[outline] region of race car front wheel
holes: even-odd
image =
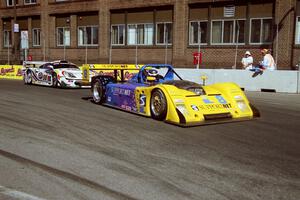
[[[95,80],[92,85],[93,99],[93,101],[97,104],[102,104],[103,102],[104,97],[103,86],[100,80]]]
[[[150,109],[152,118],[156,119],[157,120],[163,120],[166,118],[167,112],[167,101],[165,96],[162,90],[158,89],[155,89],[152,93],[150,103]]]
[[[57,87],[58,83],[57,75],[58,74],[54,73],[52,75],[52,87],[55,87],[53,88]]]
[[[32,75],[31,71],[27,71],[24,77],[24,83],[27,84],[32,84]]]

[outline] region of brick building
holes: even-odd
[[[0,63],[20,63],[24,58],[24,51],[21,47],[25,47],[28,39],[28,55],[32,56],[33,60],[45,60],[64,59],[72,61],[78,64],[85,63],[171,63],[178,67],[194,67],[192,54],[200,49],[203,54],[203,62],[200,67],[205,68],[240,68],[240,60],[246,50],[250,50],[257,62],[261,59],[260,48],[269,48],[277,61],[279,69],[293,69],[300,60],[300,3],[296,0],[238,0],[234,1],[224,0],[150,0],[146,1],[138,0],[1,0],[0,5]]]

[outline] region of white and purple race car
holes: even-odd
[[[82,78],[82,73],[79,67],[72,63],[65,61],[41,62],[36,62],[30,61],[32,62],[23,62],[23,79],[25,84],[33,84],[46,86],[66,88],[75,88],[88,87],[83,83]]]

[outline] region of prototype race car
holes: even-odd
[[[23,79],[25,84],[34,84],[47,86],[67,88],[79,88],[85,86],[82,81],[82,74],[81,69],[74,64],[66,61],[56,61],[52,62],[24,62],[23,67],[24,67],[23,74],[24,78]]]
[[[190,126],[214,123],[228,122],[246,120],[252,119],[259,116],[258,110],[250,104],[244,93],[236,83],[219,83],[206,86],[182,79],[174,70],[171,65],[155,64],[144,65],[129,81],[112,76],[104,75],[100,75],[92,77],[91,86],[93,97],[93,101],[97,104],[102,104],[153,118],[153,119],[165,121],[174,124],[182,126]],[[121,71],[122,78],[122,70],[117,69],[115,71]]]

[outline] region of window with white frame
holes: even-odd
[[[41,44],[41,29],[39,28],[35,28],[32,30],[33,44],[31,45],[36,46],[40,46]]]
[[[9,8],[9,6],[14,6],[14,0],[6,0],[6,4]]]
[[[156,44],[161,45],[167,45],[165,44],[171,45],[172,43],[172,35],[173,27],[171,22],[165,22],[161,23],[157,23],[156,26]]]
[[[114,45],[124,45],[125,43],[125,25],[123,24],[119,25],[112,25],[111,28],[111,44]]]
[[[297,16],[296,23],[296,29],[295,40],[295,44],[300,44],[300,16]]]
[[[30,4],[36,4],[36,0],[24,0],[24,3],[25,5]]]
[[[153,24],[129,24],[128,27],[127,40],[128,38],[128,45],[153,45]]]
[[[78,28],[78,45],[81,46],[97,46],[98,44],[98,26],[81,26],[79,27]]]
[[[6,47],[10,47],[11,45],[12,40],[12,36],[11,31],[7,30],[4,30],[3,33],[4,33],[3,36],[3,43],[4,41],[3,46]]]
[[[207,36],[208,22],[206,21],[190,21],[189,26],[189,44],[192,45],[196,45],[200,43],[201,44],[207,44]],[[201,39],[201,43],[200,41]]]
[[[70,28],[68,27],[57,27],[57,46],[70,46]]]
[[[211,40],[212,44],[235,44],[236,42],[241,43],[245,43],[245,20],[243,19],[240,19],[236,20],[214,20],[212,21],[211,34]],[[238,40],[237,42],[237,38],[238,36]]]
[[[254,18],[250,19],[250,43],[253,44],[260,44],[271,43],[272,41],[272,22],[273,22],[272,18]]]

